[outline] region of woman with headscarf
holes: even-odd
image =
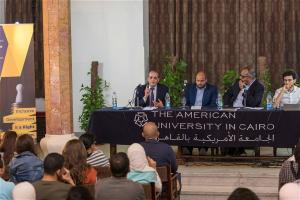
[[[161,192],[162,186],[160,178],[156,170],[156,162],[150,158],[145,156],[147,155],[146,154],[143,147],[140,144],[134,143],[130,145],[127,152],[130,163],[130,171],[127,175],[127,178],[135,182],[142,183],[149,183],[154,182],[155,184],[155,188],[157,192]]]

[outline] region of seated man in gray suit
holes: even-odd
[[[117,200],[144,200],[145,196],[144,191],[142,185],[139,184],[127,179],[127,174],[129,171],[129,160],[127,154],[123,152],[121,152],[111,156],[110,160],[110,166],[112,177],[108,178],[102,180],[97,182],[95,186],[96,200],[108,200],[112,199]]]

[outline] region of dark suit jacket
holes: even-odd
[[[140,145],[144,147],[145,152],[147,156],[151,157],[152,159],[156,161],[158,167],[159,166],[163,166],[170,165],[172,173],[176,173],[178,168],[178,166],[176,162],[176,156],[170,145],[167,144],[159,141],[150,139],[140,143]]]
[[[246,106],[251,107],[256,107],[260,106],[262,99],[264,91],[264,86],[256,79],[248,89],[244,98],[246,97]],[[225,92],[224,97],[224,106],[226,106],[233,107],[233,103],[237,97],[240,91],[239,82],[239,80],[237,80],[234,84],[233,86],[232,86]]]
[[[146,103],[143,98],[144,96],[144,92],[147,85],[147,84],[144,85],[138,86],[136,90],[136,95],[135,104],[137,107],[137,99],[139,99],[139,106],[145,107],[150,105],[150,101],[149,96],[146,101]],[[158,101],[159,98],[163,103],[164,106],[165,104],[165,96],[167,92],[168,94],[168,87],[165,87],[167,86],[161,84],[157,84],[156,97],[155,101]]]
[[[216,100],[218,95],[218,91],[216,86],[212,85],[207,83],[204,92],[202,102],[202,106],[211,107],[216,107]],[[197,88],[195,82],[194,84],[187,85],[185,90],[186,106],[193,106],[195,103],[197,91]]]

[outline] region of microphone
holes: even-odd
[[[143,85],[139,83],[136,87],[133,94],[133,98],[132,101],[134,101],[134,105],[138,107],[140,106],[139,97],[139,88]]]
[[[244,85],[243,87],[244,91],[242,95],[244,97],[243,100],[243,104],[246,108],[247,98],[247,94],[249,87],[248,85]]]

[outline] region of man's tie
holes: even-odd
[[[153,104],[154,100],[154,89],[152,86],[150,89],[150,107],[153,107],[154,106],[154,102]]]

